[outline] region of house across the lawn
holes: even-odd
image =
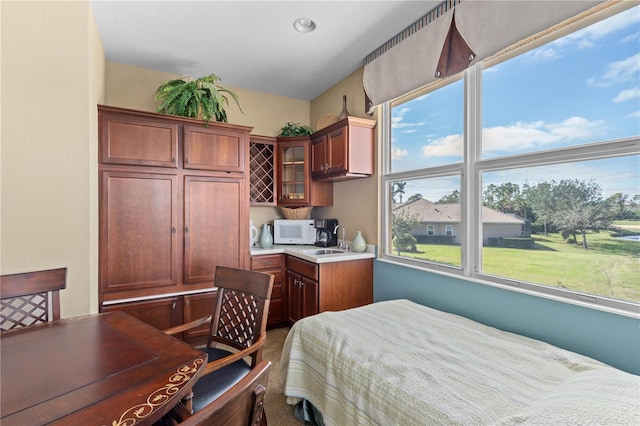
[[[460,204],[438,204],[421,198],[396,207],[394,211],[403,211],[417,217],[419,224],[410,233],[419,240],[430,237],[447,237],[449,243],[460,243],[459,238],[462,234],[461,229],[461,213]],[[529,236],[528,221],[514,214],[508,214],[483,206],[482,211],[483,235],[483,243],[488,244],[490,239],[509,238],[515,238]]]

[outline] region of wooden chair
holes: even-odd
[[[66,288],[66,276],[67,268],[56,269],[6,275],[0,276],[0,331],[4,332],[14,329],[60,319],[60,304],[59,291]]]
[[[209,361],[202,375],[193,387],[192,399],[184,401],[186,410],[183,414],[183,419],[207,406],[244,377],[262,360],[262,351],[266,336],[266,324],[274,276],[260,272],[217,266],[214,283],[217,288],[217,294],[212,316],[165,330],[166,333],[173,335],[210,322],[210,328],[207,345],[203,350],[207,352]],[[250,358],[249,364],[244,358]]]
[[[264,403],[271,362],[264,359],[243,378],[222,395],[180,424],[182,426],[194,426],[198,425],[217,426],[248,426],[267,425],[264,413]]]

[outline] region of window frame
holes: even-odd
[[[482,159],[482,71],[487,68],[521,54],[625,10],[625,8],[614,6],[581,21],[573,23],[539,37],[534,37],[513,49],[504,51],[482,62],[471,66],[458,76],[435,82],[394,100],[381,104],[379,108],[379,129],[381,172],[379,176],[381,248],[378,253],[377,260],[462,279],[476,283],[506,289],[604,311],[640,318],[640,303],[616,299],[540,284],[488,274],[481,271],[482,259],[482,231],[481,216],[483,172],[540,166],[636,155],[640,155],[640,135],[626,138],[493,158]],[[456,174],[460,176],[461,212],[460,234],[461,248],[461,263],[460,267],[407,258],[393,254],[390,235],[391,223],[391,186],[393,181],[444,176]],[[463,78],[464,90],[464,146],[462,162],[429,168],[397,172],[391,172],[391,116],[392,106],[399,105],[452,83]]]

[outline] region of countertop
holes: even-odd
[[[291,255],[314,263],[324,263],[346,261],[375,258],[375,245],[367,245],[367,249],[363,252],[344,251],[335,247],[326,247],[326,249],[337,250],[341,250],[341,253],[317,255],[303,252],[313,250],[321,250],[325,247],[318,247],[311,245],[274,245],[266,250],[258,246],[252,247],[250,251],[250,255],[283,254]]]

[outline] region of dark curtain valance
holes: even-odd
[[[547,1],[447,0],[366,57],[363,82],[367,95],[374,106],[401,96],[440,78],[456,74],[475,62],[485,59],[504,49],[603,3],[602,0]]]

